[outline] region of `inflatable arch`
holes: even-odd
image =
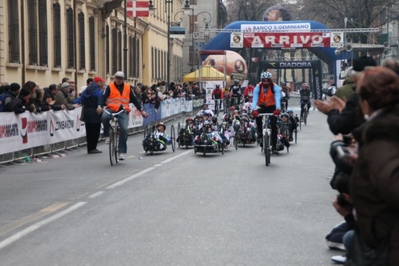
[[[268,30],[271,29],[279,29],[282,27],[286,27],[292,25],[291,30],[293,34],[296,25],[308,25],[309,28],[306,29],[298,27],[299,31],[303,32],[308,31],[317,32],[317,30],[328,30],[327,26],[319,22],[307,20],[301,21],[280,21],[276,22],[268,21],[237,21],[228,25],[220,32],[207,44],[203,50],[229,50],[238,51],[242,48],[231,48],[231,32],[244,30],[252,26],[256,25],[259,30],[260,31],[272,34],[277,32],[279,30]],[[351,54],[343,50],[339,55],[335,55],[336,47],[312,47],[307,49],[309,50],[321,60],[328,64],[335,63],[336,60],[349,59]],[[262,48],[265,49],[277,49],[275,48]],[[282,32],[288,32],[283,29]],[[299,46],[297,49],[301,49]]]

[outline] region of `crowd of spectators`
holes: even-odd
[[[28,111],[36,113],[44,111],[52,110],[56,111],[61,110],[72,110],[81,105],[81,101],[80,94],[89,86],[93,83],[93,78],[87,79],[86,85],[81,87],[77,92],[76,83],[64,77],[59,84],[51,84],[47,87],[41,88],[38,83],[31,81],[26,82],[22,87],[17,83],[12,83],[2,82],[0,88],[0,112],[12,112],[19,114]],[[139,83],[135,86],[131,87],[137,97],[141,102],[141,104],[150,103],[155,105],[157,111],[162,101],[168,101],[173,98],[184,98],[191,101],[194,97],[201,98],[205,97],[205,90],[199,88],[197,84],[191,83],[176,84],[172,81],[168,86],[165,81],[149,86]],[[106,87],[104,83],[102,90]]]
[[[321,112],[327,115],[327,122],[332,133],[336,136],[331,145],[330,153],[335,165],[334,175],[330,183],[333,189],[337,190],[338,195],[333,199],[333,207],[342,217],[344,221],[332,229],[326,237],[329,248],[344,250],[345,254],[331,258],[334,262],[349,265],[397,265],[399,258],[399,139],[398,131],[399,127],[399,62],[395,59],[387,59],[378,66],[373,58],[365,56],[354,60],[352,66],[346,72],[346,79],[343,87],[338,88],[336,95],[327,100],[315,100],[314,104]]]

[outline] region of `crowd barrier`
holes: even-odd
[[[54,152],[86,144],[86,135],[84,122],[80,121],[81,111],[81,107],[72,110],[52,111],[37,113],[33,113],[27,112],[17,115],[13,113],[0,113],[0,163],[11,162],[20,159],[29,158],[40,155]],[[141,131],[145,128],[158,122],[172,120],[177,116],[181,116],[193,112],[202,106],[204,99],[199,99],[187,100],[182,98],[172,99],[162,101],[159,109],[156,111],[153,104],[144,104],[143,108],[149,114],[148,118],[144,119],[139,111],[131,104],[132,111],[129,114],[129,134],[133,134]]]

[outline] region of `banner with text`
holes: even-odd
[[[247,48],[300,48],[323,47],[330,47],[331,42],[330,33],[303,32],[299,32],[293,33],[290,32],[286,33],[272,33],[255,32],[248,34],[249,33],[244,34],[244,47]]]

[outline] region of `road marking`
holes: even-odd
[[[89,196],[89,198],[95,198],[103,194],[105,192],[103,191],[99,191]]]
[[[23,225],[36,220],[52,212],[54,212],[60,209],[68,204],[70,202],[57,202],[37,212],[19,219],[13,222],[7,224],[1,227],[0,228],[0,236],[5,234],[18,228],[19,227],[23,226]]]
[[[162,164],[158,164],[154,165],[154,167],[158,167],[164,165]]]
[[[142,171],[124,179],[117,182],[107,187],[107,189],[112,189],[116,187],[120,186],[138,177],[155,169],[155,167],[151,167]]]
[[[29,234],[35,231],[45,225],[60,218],[69,213],[79,208],[85,204],[87,203],[85,202],[79,202],[67,209],[58,213],[33,225],[32,225],[25,229],[15,234],[0,242],[0,250],[16,241]]]
[[[188,151],[182,153],[176,156],[170,158],[166,160],[161,162],[161,164],[169,163],[170,162],[178,158],[186,155],[187,154],[192,153],[192,150],[188,150]]]

